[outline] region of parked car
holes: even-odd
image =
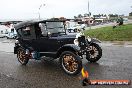
[[[23,65],[25,65],[28,63],[29,59],[34,59],[38,60],[42,59],[43,56],[48,57],[55,58],[53,59],[59,58],[59,62],[61,67],[64,71],[65,72],[70,75],[74,75],[79,74],[82,68],[82,60],[85,56],[87,60],[91,62],[95,62],[99,60],[100,59],[102,55],[102,51],[101,47],[96,43],[101,41],[98,40],[93,38],[86,38],[83,34],[79,33],[78,34],[70,35],[66,34],[65,23],[65,21],[55,20],[50,20],[36,21],[32,20],[30,21],[26,21],[15,25],[15,28],[17,32],[17,36],[15,45],[14,50],[14,54],[17,54],[18,61]]]
[[[74,32],[75,26],[77,23],[78,22],[70,21],[66,21],[66,26],[67,30],[69,33]]]
[[[8,32],[8,27],[4,26],[5,25],[0,25],[0,38],[3,38],[7,36]]]
[[[6,36],[7,39],[15,39],[17,37],[17,33],[15,29],[14,28],[10,29],[14,31],[8,32],[8,34]]]
[[[77,25],[73,25],[67,28],[67,30],[69,33],[73,33],[74,31],[74,33],[82,31],[86,30],[85,29],[85,24],[75,24]]]
[[[17,36],[17,34],[10,32],[9,32],[6,37],[8,39],[15,39]]]

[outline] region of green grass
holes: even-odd
[[[128,24],[126,25],[118,26],[114,29],[113,30],[112,26],[100,28],[87,30],[85,31],[84,32],[85,35],[88,36],[92,37],[97,38],[103,41],[132,41],[132,24]]]

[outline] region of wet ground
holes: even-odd
[[[16,57],[13,53],[14,40],[10,40],[0,39],[0,88],[80,88],[82,87],[81,82],[78,78],[82,75],[80,74],[76,76],[69,76],[64,73],[60,67],[58,63],[58,60],[52,61],[48,61],[42,60],[38,61],[34,60],[30,60],[27,66],[21,66]],[[103,50],[103,55],[101,59],[96,63],[88,63],[86,59],[83,59],[83,65],[86,71],[87,69],[88,73],[89,71],[90,79],[128,79],[132,80],[132,47],[131,42],[126,42],[122,43],[118,42],[111,42],[113,43],[108,42],[104,42],[100,44]],[[90,85],[85,88],[132,88],[132,85],[94,85]]]

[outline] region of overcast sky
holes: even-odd
[[[75,16],[77,16],[79,14],[83,14],[88,12],[88,8],[87,10],[88,4],[88,0],[0,0],[0,19],[35,19],[39,17],[39,13],[41,14],[41,18],[61,17],[72,18]],[[115,13],[119,14],[123,14],[128,15],[128,13],[132,11],[132,7],[131,9],[132,4],[132,0],[89,0],[90,6],[90,12],[93,14],[100,14],[98,13],[104,14],[108,14],[112,13],[115,14]],[[40,10],[39,9],[39,8],[41,4],[45,4],[45,6],[42,6]]]

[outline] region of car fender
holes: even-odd
[[[72,51],[76,53],[80,53],[80,49],[82,49],[78,46],[73,44],[67,44],[65,45],[64,45],[60,48],[58,49],[57,53],[57,57],[59,57],[63,51]]]
[[[100,40],[95,38],[91,38],[90,44],[91,43],[101,43],[101,41]]]

